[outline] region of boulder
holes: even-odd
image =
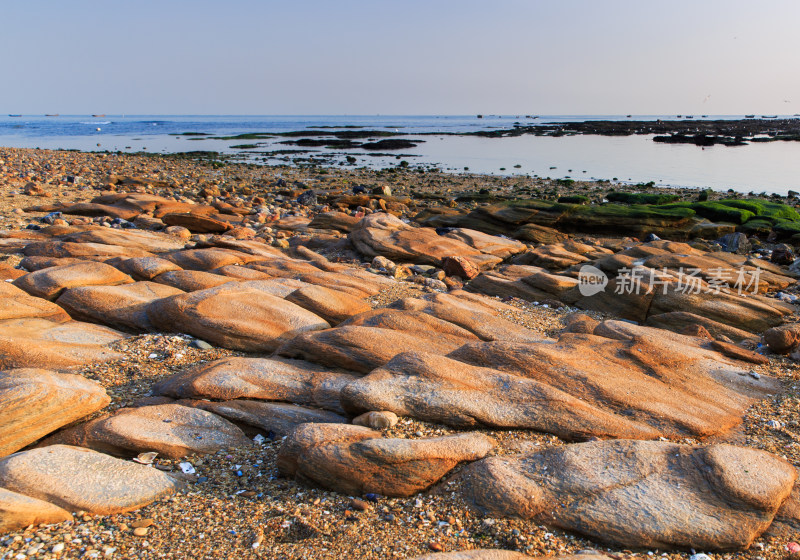
[[[214,413],[234,422],[246,424],[258,428],[275,437],[282,437],[301,424],[314,423],[346,424],[349,419],[336,413],[292,404],[246,400],[237,400],[221,402],[215,402],[200,400],[188,400],[179,402],[187,406],[191,406]]]
[[[181,268],[187,270],[191,270],[206,271],[228,265],[241,264],[259,260],[258,256],[253,255],[230,249],[220,248],[203,248],[201,249],[192,249],[179,251],[163,255],[164,258],[176,264]]]
[[[622,547],[659,549],[690,548],[701,550],[732,550],[746,548],[767,529],[778,509],[791,492],[797,473],[789,463],[767,452],[723,444],[704,446],[680,445],[668,442],[619,441],[598,441],[552,448],[536,453],[513,457],[493,457],[471,465],[462,473],[465,495],[482,513],[497,517],[519,517],[580,534]]]
[[[122,333],[102,326],[74,321],[59,324],[42,318],[26,318],[0,321],[0,368],[26,367],[63,368],[89,363],[108,361],[120,359],[124,356],[108,348],[109,344],[126,337]]]
[[[446,232],[443,237],[460,241],[478,250],[482,253],[492,255],[504,260],[514,255],[522,252],[526,250],[526,245],[518,241],[504,237],[487,234],[473,229],[461,228],[453,228]]]
[[[154,394],[187,399],[213,399],[217,400],[254,399],[289,402],[314,406],[334,411],[342,411],[339,399],[341,389],[357,377],[349,373],[328,369],[305,361],[255,358],[229,357],[199,365],[161,381],[151,388]]]
[[[98,384],[79,375],[58,373],[41,369],[12,369],[0,372],[0,409],[4,410],[0,418],[0,456],[8,455],[30,444],[64,426],[81,419],[101,409],[110,403],[110,399],[103,388]]]
[[[472,461],[486,456],[494,447],[495,441],[480,433],[467,433],[450,436],[414,440],[382,438],[380,433],[363,427],[343,424],[308,424],[300,426],[291,433],[279,451],[277,462],[280,474],[345,494],[358,495],[369,493],[400,497],[413,495],[433,485],[462,461]]]
[[[324,212],[316,215],[308,225],[309,228],[316,229],[333,229],[345,232],[349,232],[353,230],[359,222],[359,218],[340,212]]]
[[[64,241],[78,243],[94,243],[124,247],[155,253],[161,253],[183,249],[184,242],[170,235],[156,232],[133,229],[116,229],[104,227],[98,227],[89,230],[70,234],[60,238]]]
[[[213,273],[194,270],[177,270],[165,272],[153,278],[153,282],[170,286],[181,292],[192,292],[216,287],[226,283],[234,281],[234,279],[229,277]]]
[[[156,469],[132,462],[114,458],[88,449],[63,445],[55,445],[21,452],[0,460],[0,486],[8,490],[49,502],[70,512],[83,511],[95,515],[107,515],[136,510],[174,492],[179,486],[175,479]]]
[[[648,326],[664,329],[679,333],[685,333],[686,329],[692,327],[702,327],[714,338],[726,337],[737,343],[747,339],[752,339],[754,335],[749,332],[727,324],[721,323],[712,319],[688,312],[675,312],[656,314],[651,314],[644,323]]]
[[[163,456],[175,459],[194,453],[202,454],[215,452],[221,449],[249,446],[251,442],[238,427],[210,412],[177,404],[164,404],[134,408],[122,408],[111,414],[60,432],[44,441],[42,445],[63,444],[90,448],[96,451],[124,457],[134,456],[142,452],[154,451]]]
[[[187,229],[194,233],[222,233],[234,228],[231,224],[225,221],[208,216],[194,213],[178,213],[168,213],[160,216],[161,220],[169,226],[179,226]]]
[[[360,253],[370,258],[381,255],[393,260],[407,262],[414,262],[438,265],[442,258],[455,255],[469,258],[478,268],[489,268],[501,262],[502,258],[484,254],[479,250],[457,239],[439,236],[433,228],[414,228],[391,214],[375,213],[362,219],[349,235],[350,241]]]
[[[367,373],[380,366],[385,364],[401,352],[412,350],[434,352],[445,354],[454,350],[463,344],[465,340],[422,331],[413,333],[385,328],[377,328],[362,326],[340,326],[333,329],[300,334],[284,344],[276,351],[277,355],[292,358],[297,358],[332,367],[337,367],[356,372]],[[380,410],[373,407],[368,410]]]
[[[68,511],[45,501],[0,488],[0,535],[25,528],[30,525],[49,524],[54,524],[72,520],[72,516]]]
[[[763,335],[764,340],[771,351],[777,354],[788,354],[795,350],[800,344],[800,325],[796,324],[788,324],[766,330]]]
[[[145,281],[115,286],[92,286],[73,288],[67,290],[55,301],[74,319],[94,322],[135,332],[147,332],[154,329],[147,316],[146,308],[153,301],[184,293],[180,290],[163,284]]]
[[[30,273],[15,280],[14,285],[37,297],[54,300],[66,289],[84,286],[112,286],[134,282],[132,278],[113,267],[104,263],[92,262],[84,262],[54,267]]]
[[[335,289],[316,285],[311,285],[297,289],[287,296],[286,300],[314,313],[332,325],[336,325],[353,316],[370,310],[371,306],[363,299]]]
[[[115,266],[120,270],[125,273],[138,280],[150,280],[163,273],[173,271],[182,270],[179,266],[171,261],[158,257],[138,257],[136,258],[127,259]]]
[[[248,286],[244,283],[232,282],[215,288],[170,297],[153,302],[147,308],[147,315],[153,325],[166,331],[187,333],[226,348],[249,351],[273,351],[284,342],[301,333],[331,327],[328,323],[316,315],[296,305]]]
[[[133,258],[138,257],[153,256],[150,252],[141,249],[97,243],[82,243],[62,241],[31,242],[25,246],[23,252],[24,256],[39,256],[61,258],[78,258],[86,260],[102,261],[117,257]]]
[[[32,318],[40,318],[59,323],[69,321],[69,316],[61,307],[47,300],[29,295],[24,291],[7,282],[0,281],[0,321],[11,319]]]

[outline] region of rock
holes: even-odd
[[[770,256],[770,262],[780,265],[784,265],[787,266],[792,264],[796,258],[793,248],[789,245],[785,244],[779,244],[774,248],[772,253]]]
[[[448,276],[456,276],[469,281],[480,273],[476,266],[465,257],[453,256],[442,259],[441,267]]]
[[[395,261],[414,262],[438,265],[442,258],[455,255],[469,258],[480,268],[490,267],[502,261],[500,257],[487,255],[459,240],[440,236],[431,228],[414,228],[392,215],[381,213],[374,213],[362,219],[349,235],[350,240],[357,250],[367,257],[384,256]]]
[[[341,212],[324,212],[316,215],[308,225],[309,228],[316,229],[333,229],[344,232],[349,232],[353,230],[360,219]]]
[[[164,255],[164,258],[176,264],[182,269],[189,270],[206,271],[228,265],[241,264],[260,260],[259,256],[246,253],[231,249],[219,248],[204,248],[200,249],[192,249],[175,252]]]
[[[177,404],[163,404],[133,408],[122,408],[111,414],[60,432],[44,441],[43,445],[63,444],[90,448],[96,451],[124,457],[131,457],[146,451],[154,451],[163,456],[174,459],[195,453],[212,453],[225,448],[247,447],[252,443],[238,427],[210,412]]]
[[[688,328],[697,328],[701,327],[707,331],[712,338],[728,337],[738,343],[744,340],[753,338],[752,334],[744,330],[689,312],[670,312],[658,314],[650,315],[645,322],[646,325],[686,334],[684,331]]]
[[[181,290],[155,282],[133,282],[135,283],[116,286],[90,286],[67,289],[56,301],[74,319],[90,321],[135,332],[147,332],[154,329],[147,316],[146,309],[151,302],[167,297],[182,294]]]
[[[289,360],[231,357],[198,365],[155,384],[151,389],[154,394],[170,396],[175,398],[228,400],[239,399],[256,399],[291,402],[319,407],[338,412],[342,411],[339,399],[341,389],[348,383],[356,379],[354,375],[340,371],[333,370],[299,360]]]
[[[4,411],[0,418],[0,457],[14,452],[66,425],[81,419],[103,408],[110,403],[110,399],[103,388],[98,384],[79,375],[59,373],[40,369],[13,369],[0,372],[0,407]]]
[[[743,255],[748,253],[751,248],[751,244],[744,233],[736,232],[738,233],[729,233],[716,241],[722,245],[724,252],[739,254]]]
[[[769,365],[769,359],[765,356],[749,350],[738,345],[723,341],[717,340],[713,340],[709,346],[714,349],[727,356],[734,359],[762,365]]]
[[[768,329],[763,334],[764,340],[771,351],[777,354],[789,354],[800,345],[800,324],[790,324]]]
[[[113,267],[103,263],[91,262],[85,262],[68,265],[54,267],[30,273],[15,280],[14,285],[35,296],[51,300],[55,300],[64,290],[75,287],[104,285],[112,286],[134,282],[132,278]]]
[[[474,549],[455,552],[439,553],[429,554],[416,557],[410,560],[529,560],[533,557],[515,551],[494,549]],[[579,552],[574,555],[563,555],[551,557],[551,560],[608,560],[609,557],[592,551],[591,553],[583,553]]]
[[[116,265],[117,268],[137,280],[150,280],[163,273],[173,271],[182,270],[178,265],[168,260],[158,257],[139,257],[122,261],[119,265]]]
[[[512,457],[493,457],[471,465],[462,474],[466,496],[485,515],[531,519],[549,526],[579,533],[617,546],[667,549],[692,548],[703,550],[726,550],[747,548],[769,525],[778,509],[791,492],[797,473],[786,461],[764,451],[721,444],[702,447],[679,445],[667,442],[619,441],[598,441],[553,448],[536,453]]]
[[[102,261],[117,257],[133,258],[138,257],[153,256],[149,251],[127,247],[97,243],[56,241],[47,241],[26,244],[22,253],[26,256],[39,256],[61,258],[78,258],[86,260]]]
[[[394,427],[399,422],[397,415],[389,411],[371,411],[360,415],[352,420],[353,425],[363,426],[377,430],[383,430]]]
[[[181,404],[196,407],[217,414],[237,423],[243,423],[260,429],[277,437],[281,437],[289,433],[300,424],[311,423],[347,423],[348,419],[335,413],[292,404],[246,400],[234,400],[222,402],[198,401],[180,401]]]
[[[106,327],[73,321],[58,324],[38,317],[0,321],[0,369],[18,367],[64,368],[89,363],[121,359],[123,355],[109,349],[106,345],[126,337],[122,334]]]
[[[30,525],[49,524],[54,524],[72,520],[72,516],[68,511],[45,501],[0,488],[0,533],[8,533],[26,528]]]
[[[564,241],[568,239],[568,235],[552,228],[535,224],[525,224],[517,229],[511,236],[516,239],[534,243],[547,244],[552,244]]]
[[[47,300],[29,295],[25,292],[9,283],[0,281],[0,320],[27,318],[43,318],[57,323],[61,323],[71,320],[66,312],[59,306]]]
[[[154,232],[127,229],[123,230],[100,227],[64,236],[62,240],[67,242],[82,243],[93,243],[124,247],[140,251],[146,251],[152,253],[160,253],[183,249],[183,242],[170,235]]]
[[[96,515],[107,515],[135,510],[175,491],[179,484],[164,472],[146,466],[114,458],[88,449],[61,445],[56,445],[20,452],[0,460],[0,487],[51,503],[68,511],[82,511]]]
[[[317,194],[312,190],[307,190],[298,196],[296,200],[297,204],[304,206],[317,206],[318,204]]]
[[[342,403],[345,409],[358,412],[365,410],[386,410],[396,414],[461,428],[480,426],[503,428],[525,428],[552,433],[566,439],[582,439],[590,436],[658,438],[658,431],[649,426],[640,424],[593,406],[557,389],[536,381],[495,370],[473,366],[441,356],[419,352],[404,352],[363,378],[347,385],[342,392]]]
[[[353,316],[370,310],[371,306],[365,300],[338,290],[321,286],[311,285],[296,290],[286,297],[286,301],[293,303],[317,315],[332,325],[335,325]]]
[[[372,493],[388,496],[410,496],[431,486],[461,462],[474,460],[486,456],[494,447],[495,441],[480,433],[468,433],[451,436],[415,440],[382,438],[380,433],[363,427],[340,424],[305,424],[294,430],[280,449],[277,462],[281,474],[349,495]]]
[[[169,213],[159,217],[166,225],[174,227],[179,226],[185,228],[194,233],[222,233],[234,228],[227,222],[207,216],[198,214],[177,212],[175,213]]]
[[[147,315],[153,325],[166,331],[187,333],[226,348],[249,351],[274,351],[282,343],[303,332],[328,328],[329,324],[318,316],[296,305],[248,286],[244,283],[231,282],[218,287],[170,297],[153,302],[147,308]]]
[[[163,273],[153,278],[153,282],[170,286],[181,292],[191,292],[213,288],[235,280],[229,277],[213,273],[194,270],[177,270]]]
[[[592,334],[597,325],[601,322],[586,314],[580,313],[574,313],[564,318],[565,328],[563,332],[572,333],[579,333]]]

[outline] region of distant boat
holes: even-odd
[[[750,119],[755,118],[755,115],[753,114],[749,114],[751,115],[745,115],[745,117],[743,118]]]
[[[92,117],[98,118],[99,117],[104,117],[107,115],[103,114],[92,114]]]
[[[762,115],[761,118],[768,119],[776,119],[778,118],[777,115]]]
[[[12,117],[20,117],[23,115],[19,114],[10,114],[7,116]]]
[[[45,114],[46,117],[57,117],[60,115],[57,113],[55,114]]]
[[[478,114],[477,117],[478,119],[482,119],[483,117],[483,115],[482,114]]]
[[[692,119],[695,118],[691,115],[688,115],[684,118],[688,119]]]

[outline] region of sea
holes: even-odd
[[[800,191],[800,142],[779,141],[732,147],[724,146],[699,147],[691,144],[667,144],[654,142],[651,135],[616,136],[578,135],[555,137],[528,135],[497,138],[453,135],[459,133],[493,130],[557,122],[600,120],[677,120],[679,115],[512,115],[422,116],[363,115],[349,116],[264,116],[110,115],[25,115],[0,117],[0,146],[91,151],[168,153],[185,152],[217,152],[238,160],[267,165],[317,165],[382,169],[399,165],[457,173],[476,173],[511,176],[520,175],[579,180],[606,180],[623,183],[654,183],[661,186],[703,188],[724,191],[787,194],[789,190]],[[332,149],[321,147],[301,147],[284,142],[298,139],[281,136],[251,139],[218,139],[246,134],[295,132],[306,130],[370,130],[394,132],[419,144],[412,148],[375,153],[360,148]],[[745,115],[691,115],[695,120],[740,119]]]

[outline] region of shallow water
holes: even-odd
[[[462,172],[466,166],[471,173],[528,174],[554,178],[605,179],[629,182],[654,182],[665,185],[786,194],[788,190],[800,190],[800,142],[755,143],[738,147],[715,146],[703,148],[692,145],[655,143],[650,136],[613,137],[586,135],[555,137],[524,136],[500,138],[438,135],[434,134],[509,128],[516,122],[524,125],[557,121],[574,121],[627,118],[591,115],[563,116],[543,116],[537,119],[515,116],[391,116],[133,116],[111,115],[95,118],[80,115],[51,117],[36,116],[0,117],[0,146],[62,149],[165,152],[210,151],[240,155],[244,159],[265,163],[293,164],[296,158],[311,158],[319,164],[337,165],[344,162],[347,155],[356,157],[356,165],[378,168],[396,165],[404,159],[411,164],[432,165],[449,172]],[[278,144],[288,138],[225,140],[216,140],[199,136],[179,136],[185,132],[202,132],[218,136],[257,132],[284,132],[325,127],[341,128],[346,126],[413,134],[426,133],[435,135],[409,136],[411,140],[425,140],[417,146],[383,158],[361,149],[333,150],[315,148],[292,154],[270,154],[275,150],[299,150],[297,146]],[[633,116],[637,120],[674,119],[676,115]],[[243,144],[257,144],[257,148],[239,149],[231,147]],[[740,114],[708,118],[742,118]]]

